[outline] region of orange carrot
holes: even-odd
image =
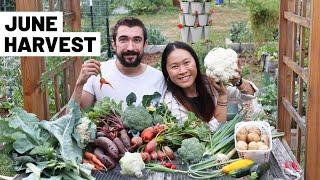
[[[85,158],[89,159],[90,160],[95,164],[104,168],[106,168],[104,164],[93,154],[89,152],[86,151],[84,154]]]
[[[103,79],[102,75],[100,71],[100,91],[101,89],[103,85],[104,84],[106,84],[109,85],[112,89],[113,87],[110,82],[108,82],[104,77]]]
[[[87,164],[93,165],[92,171],[93,170],[100,171],[97,167],[97,165],[92,162],[92,161],[87,159],[83,159],[82,162],[82,163]],[[100,169],[101,169],[101,168],[100,167]],[[102,170],[103,170],[103,169],[102,168]]]
[[[167,130],[167,126],[164,124],[158,124],[160,123],[156,124],[154,127],[154,130],[156,135],[163,133],[165,130],[166,128]]]
[[[144,142],[148,142],[152,140],[155,136],[156,135],[155,132],[154,127],[149,127],[145,129],[144,129],[141,134],[141,137]]]

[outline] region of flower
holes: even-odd
[[[216,14],[215,13],[214,9],[210,9],[209,14],[214,15],[212,14]]]
[[[182,24],[178,24],[177,26],[180,30],[181,28],[182,30],[183,26]]]

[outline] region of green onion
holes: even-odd
[[[163,166],[159,164],[152,163],[148,163],[145,168],[148,169],[152,170],[153,171],[161,172],[172,173],[183,173],[185,174],[189,172],[175,169],[171,169]]]

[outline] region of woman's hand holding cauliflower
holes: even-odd
[[[230,79],[240,78],[238,59],[238,57],[237,53],[233,50],[231,49],[218,48],[211,50],[207,55],[204,60],[204,65],[206,69],[206,74],[217,82],[221,81],[225,83],[229,82]]]

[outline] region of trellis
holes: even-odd
[[[292,122],[296,122],[298,131],[297,138],[297,145],[296,158],[300,160],[302,137],[306,134],[306,139],[305,146],[306,150],[305,157],[305,179],[319,179],[320,165],[320,140],[317,136],[320,131],[320,98],[319,94],[320,84],[320,77],[319,73],[320,69],[320,26],[319,21],[320,15],[319,10],[320,6],[320,2],[316,0],[311,1],[303,0],[280,0],[280,30],[279,53],[279,72],[278,107],[278,124],[280,129],[286,133],[283,143],[291,145],[291,132]],[[303,85],[307,83],[307,102],[306,107],[303,101]],[[304,117],[302,110],[304,106],[307,109]],[[306,30],[310,30],[310,36],[306,36]],[[305,68],[305,62],[309,64]],[[305,51],[308,47],[309,51]]]
[[[286,133],[283,142],[287,148],[291,145],[291,132],[292,122],[296,123],[298,127],[298,150],[296,156],[300,160],[301,143],[302,135],[306,134],[306,140],[305,179],[318,179],[320,170],[320,140],[317,136],[320,131],[320,97],[318,94],[320,87],[320,27],[319,21],[320,17],[320,1],[314,0],[310,2],[306,0],[280,0],[280,30],[279,53],[278,120],[278,127]],[[27,111],[37,114],[40,119],[49,119],[48,102],[48,93],[46,88],[41,89],[39,83],[41,75],[45,70],[45,64],[42,57],[22,57],[21,62],[24,102],[24,106]],[[79,73],[81,64],[79,57],[69,59],[65,61],[60,66],[64,73],[64,87],[67,94],[66,99],[69,99]],[[61,1],[61,9],[64,13],[64,22],[71,26],[72,31],[80,30],[80,0]],[[26,0],[16,0],[16,5],[17,11],[42,11],[42,0],[36,0],[32,1]],[[60,104],[59,90],[57,87],[57,72],[52,71],[47,74],[54,80],[55,88],[56,109],[61,112],[62,104]],[[302,100],[304,83],[307,84],[307,106],[306,117],[303,116],[302,111],[304,105]],[[54,10],[53,6],[54,0],[49,0],[49,9]],[[308,57],[308,67],[306,71],[304,65],[307,57]],[[305,29],[310,29],[310,37],[305,33]],[[295,98],[295,88],[298,88],[298,98]],[[305,48],[308,48],[308,56],[306,54]],[[296,101],[297,107],[293,106]],[[309,47],[305,44],[309,42]],[[309,9],[310,15],[307,13]]]

